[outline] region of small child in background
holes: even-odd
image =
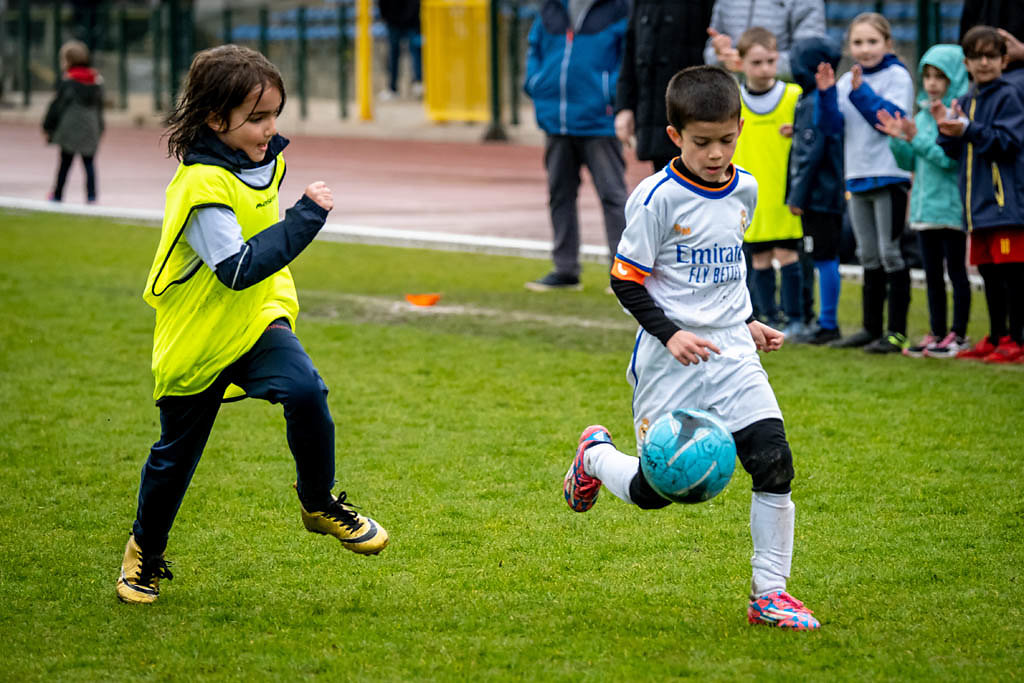
[[[94,158],[104,129],[102,78],[96,70],[90,67],[90,53],[88,47],[80,41],[72,40],[64,44],[60,50],[60,59],[64,75],[48,108],[42,125],[47,141],[60,147],[60,161],[54,187],[50,195],[51,201],[62,201],[64,187],[67,175],[75,155],[81,156],[86,176],[86,197],[89,202],[95,202],[97,198]]]
[[[918,98],[919,111],[913,119],[890,115],[883,109],[879,110],[877,128],[891,136],[889,144],[899,166],[914,173],[910,199],[910,227],[917,231],[926,279],[930,330],[918,344],[904,349],[904,356],[950,358],[967,348],[966,335],[971,299],[971,291],[966,269],[966,233],[961,227],[963,212],[956,177],[957,163],[946,155],[937,143],[938,127],[930,111],[930,104],[937,101],[948,107],[966,92],[968,83],[963,51],[958,45],[935,45],[926,52],[919,63],[922,90]],[[947,328],[947,297],[945,279],[947,273],[952,284],[953,296],[953,323]]]
[[[958,358],[978,358],[991,363],[1024,362],[1024,352],[1021,345],[1024,340],[1024,197],[1019,189],[1024,180],[1021,155],[1024,144],[1024,107],[1018,89],[1000,76],[1008,61],[1006,39],[994,27],[974,26],[963,36],[962,45],[967,69],[975,83],[965,97],[948,108],[940,101],[933,101],[929,108],[939,130],[938,143],[950,158],[959,159],[959,181],[964,203],[964,219],[969,236],[969,262],[977,267],[983,280],[990,321],[990,333],[974,346],[957,354]]]
[[[855,65],[837,81],[833,67],[827,63],[820,64],[815,77],[819,92],[816,123],[826,133],[843,132],[846,188],[850,193],[849,215],[856,242],[857,257],[863,269],[862,309],[863,329],[848,337],[832,342],[832,346],[849,348],[860,347],[870,353],[900,353],[906,344],[906,325],[911,293],[909,269],[902,255],[900,244],[905,225],[910,173],[898,166],[888,144],[888,136],[875,129],[879,108],[906,116],[914,102],[914,81],[906,68],[893,52],[890,23],[880,14],[868,12],[854,18],[848,32],[848,43]],[[888,326],[884,324],[884,310],[888,298]]]
[[[741,87],[742,116],[746,130],[737,145],[734,162],[758,179],[759,195],[758,205],[744,238],[753,269],[751,293],[759,312],[770,325],[776,320],[779,308],[776,298],[776,277],[773,259],[781,265],[781,307],[787,321],[782,331],[790,338],[802,336],[806,330],[803,321],[802,277],[799,253],[803,234],[799,218],[788,210],[785,203],[787,170],[795,110],[802,91],[798,85],[785,83],[776,79],[778,54],[776,38],[769,30],[753,26],[742,34],[737,44],[744,81]]]
[[[811,258],[818,275],[820,311],[816,326],[796,341],[819,345],[838,340],[841,336],[837,316],[841,284],[839,268],[839,252],[845,201],[843,179],[843,140],[841,131],[822,132],[814,124],[817,96],[815,73],[820,63],[828,63],[835,69],[841,59],[841,47],[832,39],[825,37],[813,37],[797,40],[790,51],[790,63],[794,79],[803,89],[795,111],[786,200],[789,210],[800,217],[804,236],[804,250]]]

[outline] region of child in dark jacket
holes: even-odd
[[[1020,158],[1024,145],[1024,104],[1017,89],[1000,76],[1008,61],[1006,40],[990,26],[976,26],[966,33],[962,42],[966,65],[975,83],[966,96],[949,110],[941,101],[932,103],[931,110],[939,130],[938,142],[949,157],[959,160],[959,180],[964,202],[964,220],[969,236],[969,262],[976,266],[983,279],[990,320],[990,333],[972,348],[959,352],[958,358],[978,358],[991,363],[1024,362],[1024,294],[1024,197],[1018,189],[1024,181],[1024,161]]]
[[[840,335],[837,319],[837,311],[840,292],[839,251],[843,212],[845,208],[843,169],[843,137],[841,131],[825,132],[814,125],[817,92],[815,74],[820,63],[829,63],[835,70],[841,57],[841,47],[833,40],[824,36],[800,39],[791,47],[790,64],[794,80],[804,89],[796,107],[793,126],[793,139],[789,160],[786,202],[791,212],[801,217],[805,250],[811,257],[818,275],[820,312],[816,327],[797,340],[820,345],[839,339]]]
[[[97,197],[94,160],[100,138],[104,130],[102,78],[97,71],[89,66],[90,56],[88,47],[80,41],[72,40],[62,46],[60,52],[61,65],[65,72],[43,121],[43,128],[48,142],[59,146],[61,151],[57,176],[50,200],[61,201],[68,171],[76,154],[81,156],[86,175],[86,195],[89,202],[95,202]]]

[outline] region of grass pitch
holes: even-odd
[[[391,531],[392,543],[380,557],[359,557],[301,527],[280,408],[254,401],[225,405],[170,538],[174,575],[153,607],[121,605],[113,586],[134,510],[139,470],[159,430],[149,367],[153,315],[140,297],[158,231],[90,219],[0,212],[0,679],[302,679],[322,675],[345,680],[750,680],[1015,680],[1021,676],[1024,521],[1022,437],[1024,366],[996,367],[794,346],[763,357],[784,412],[795,455],[796,548],[791,588],[824,622],[819,633],[787,633],[747,626],[749,478],[740,469],[725,492],[709,504],[642,513],[604,493],[589,514],[569,512],[559,486],[582,426],[600,421],[632,452],[629,391],[624,372],[632,344],[632,324],[604,290],[602,269],[588,266],[585,293],[531,294],[521,284],[545,272],[545,262],[316,242],[293,267],[303,308],[297,331],[331,389],[330,402],[336,423],[339,488]],[[845,283],[840,321],[849,332],[858,324],[858,287]],[[440,307],[426,313],[401,303],[403,293],[441,291]],[[925,295],[914,290],[911,337],[925,331]],[[976,294],[971,335],[986,333],[983,298]]]

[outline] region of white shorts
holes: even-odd
[[[674,358],[659,340],[641,329],[638,333],[627,376],[633,390],[633,414],[638,450],[648,427],[661,415],[678,408],[697,408],[716,415],[732,433],[760,420],[770,418],[782,419],[781,412],[747,325],[742,323],[728,328],[696,328],[689,331],[715,344],[722,354],[710,353],[709,360],[685,366]]]

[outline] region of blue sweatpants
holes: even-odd
[[[161,439],[154,444],[142,470],[137,513],[133,528],[136,541],[147,553],[160,554],[166,548],[169,532],[206,444],[228,385],[233,383],[245,390],[247,396],[283,405],[288,443],[296,464],[299,497],[307,510],[324,510],[329,502],[335,474],[334,451],[334,425],[327,406],[327,388],[302,345],[283,319],[270,325],[249,351],[222,372],[209,388],[197,395],[164,397],[158,401],[161,424]]]

